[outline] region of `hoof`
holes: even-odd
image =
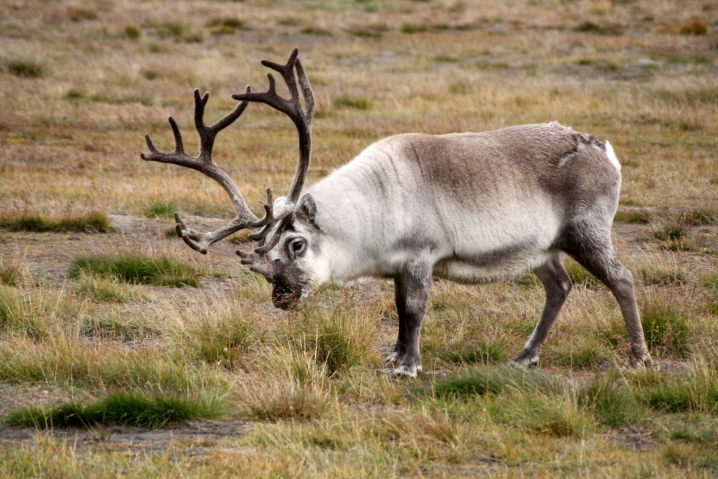
[[[384,364],[388,366],[388,365],[392,365],[397,363],[399,359],[398,354],[397,352],[391,352],[384,360]]]
[[[523,352],[508,362],[508,366],[510,367],[526,369],[527,368],[535,368],[538,364],[538,355]]]
[[[633,355],[630,359],[630,363],[631,367],[635,369],[639,369],[650,368],[652,365],[652,359],[649,353],[645,352],[639,357]]]
[[[396,368],[392,368],[382,369],[377,370],[377,374],[385,375],[386,376],[397,379],[416,378],[421,371],[421,366],[417,367],[410,367],[403,365],[401,365]]]

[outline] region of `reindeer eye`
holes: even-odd
[[[291,249],[294,254],[297,255],[303,252],[305,248],[306,244],[306,243],[303,239],[299,239],[292,242],[291,243]]]

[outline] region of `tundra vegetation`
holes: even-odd
[[[0,8],[0,359],[0,471],[1,477],[211,476],[215,477],[514,476],[713,477],[718,473],[718,41],[718,8],[709,1],[658,2],[645,0],[387,1],[376,0],[199,2],[3,2]],[[165,118],[172,114],[183,131],[192,132],[192,88],[212,92],[206,115],[209,123],[235,107],[230,95],[266,83],[259,59],[283,60],[294,45],[299,48],[315,93],[314,148],[307,184],[315,182],[380,138],[406,132],[482,131],[512,125],[556,120],[611,142],[622,164],[623,186],[613,237],[619,258],[632,271],[653,368],[632,371],[627,364],[628,340],[619,309],[609,291],[571,260],[565,261],[574,285],[535,370],[505,368],[535,325],[543,303],[543,288],[533,274],[500,285],[464,286],[439,281],[433,285],[422,333],[423,376],[398,382],[376,372],[395,341],[397,323],[392,284],[379,281],[323,288],[298,311],[272,309],[270,285],[241,267],[234,251],[248,241],[240,233],[201,256],[170,234],[172,210],[181,211],[197,229],[213,230],[233,216],[224,190],[195,172],[139,160],[147,131],[160,149],[172,149]],[[261,217],[265,184],[284,192],[296,165],[296,132],[285,116],[251,104],[241,119],[218,139],[213,155],[236,182],[253,211]],[[197,148],[196,136],[185,134],[187,152]]]

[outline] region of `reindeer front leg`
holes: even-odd
[[[395,296],[399,321],[399,333],[394,352],[389,356],[389,361],[397,365],[392,373],[397,376],[415,377],[422,369],[419,347],[420,330],[425,312],[431,281],[432,268],[429,264],[419,261],[414,261],[407,264],[405,268],[395,277]]]

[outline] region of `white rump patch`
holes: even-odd
[[[621,165],[611,145],[607,140],[605,144],[606,153],[609,159],[619,172],[621,171]]]

